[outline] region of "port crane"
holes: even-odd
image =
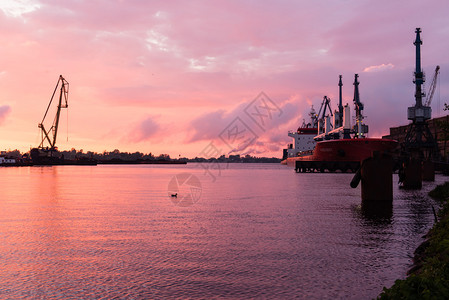
[[[37,125],[41,133],[41,141],[38,147],[38,149],[44,152],[50,153],[50,156],[52,156],[53,152],[57,151],[56,143],[58,131],[61,109],[68,107],[68,101],[69,83],[60,75],[57,83],[43,118],[41,122]],[[56,114],[53,122],[51,127],[47,130],[44,125],[44,121],[45,121],[48,114],[53,101],[58,90],[58,87],[60,91],[59,96]]]
[[[438,150],[438,145],[431,132],[426,121],[431,119],[431,107],[429,106],[433,95],[436,83],[436,78],[440,67],[437,67],[431,86],[430,94],[427,102],[423,103],[424,92],[422,90],[422,86],[425,81],[425,77],[421,67],[421,49],[422,41],[420,37],[421,28],[416,28],[416,38],[414,42],[416,53],[416,57],[414,77],[413,83],[415,84],[415,106],[409,107],[407,112],[408,120],[412,121],[407,129],[407,133],[403,145],[403,150],[408,153],[416,153],[421,158],[428,158],[432,157],[436,159],[439,155]]]
[[[427,98],[425,104],[425,106],[429,106],[430,107],[436,88],[438,75],[439,74],[440,66],[437,65],[435,69],[434,75],[430,86],[429,88],[429,92],[427,94]]]

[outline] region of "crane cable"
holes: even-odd
[[[69,140],[69,135],[68,137],[69,132],[68,128],[69,124],[68,119],[68,109],[66,109],[67,119],[67,126],[66,124],[67,132],[67,143]]]

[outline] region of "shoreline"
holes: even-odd
[[[145,160],[129,161],[125,160],[121,161],[111,160],[105,160],[103,161],[72,161],[49,163],[26,163],[4,164],[0,164],[0,168],[5,167],[21,167],[44,166],[56,166],[69,165],[84,166],[107,165],[145,165],[147,164],[182,165],[200,163],[208,164],[212,163],[229,164],[244,164],[242,163],[251,164],[278,164],[278,162],[274,162],[254,161],[250,162],[234,161],[228,161],[230,162],[222,161],[218,162],[200,161],[165,161],[151,160],[147,161]]]
[[[411,267],[407,272],[407,278],[396,280],[393,285],[389,288],[384,287],[377,299],[449,299],[449,182],[446,183],[439,185],[433,190],[429,192],[430,196],[441,203],[441,207],[438,213],[437,221],[424,237],[425,240],[418,246],[414,252],[413,263]]]
[[[45,163],[27,163],[5,164],[1,164],[0,167],[23,167],[44,166],[86,166],[109,165],[133,165],[156,164],[187,164],[187,162],[175,161],[78,161],[61,161],[63,162]]]

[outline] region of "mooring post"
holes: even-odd
[[[418,159],[414,158],[410,159],[404,163],[402,172],[403,174],[403,181],[402,179],[404,189],[421,189],[422,187],[422,169],[423,171],[422,165],[422,161]]]
[[[435,181],[435,167],[433,162],[429,160],[427,160],[423,162],[422,167],[422,180],[425,181]]]
[[[378,202],[393,202],[393,182],[392,178],[393,168],[393,161],[390,155],[385,154],[381,154],[378,152],[374,152],[372,157],[364,160],[361,165],[360,173],[361,181],[361,194],[363,202],[375,201]]]

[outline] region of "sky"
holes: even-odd
[[[353,88],[354,74],[359,74],[361,100],[365,106],[366,122],[369,126],[369,137],[379,137],[388,133],[390,127],[407,124],[406,108],[414,104],[413,74],[415,65],[415,28],[422,28],[422,65],[427,79],[425,87],[427,92],[437,64],[441,67],[436,93],[432,101],[433,116],[444,116],[443,104],[449,102],[449,2],[445,0],[387,0],[258,1],[248,0],[233,1],[83,0],[2,0],[0,4],[0,150],[16,149],[27,151],[41,142],[39,127],[60,74],[69,82],[68,109],[62,109],[57,144],[60,150],[79,149],[99,152],[115,150],[159,154],[168,154],[172,157],[215,156],[233,154],[280,157],[287,143],[293,142],[287,135],[288,130],[294,130],[306,119],[311,106],[318,110],[325,95],[331,98],[331,105],[334,110],[338,101],[338,76],[343,75],[343,101],[353,107]],[[51,111],[48,123],[50,128],[54,115]]]

